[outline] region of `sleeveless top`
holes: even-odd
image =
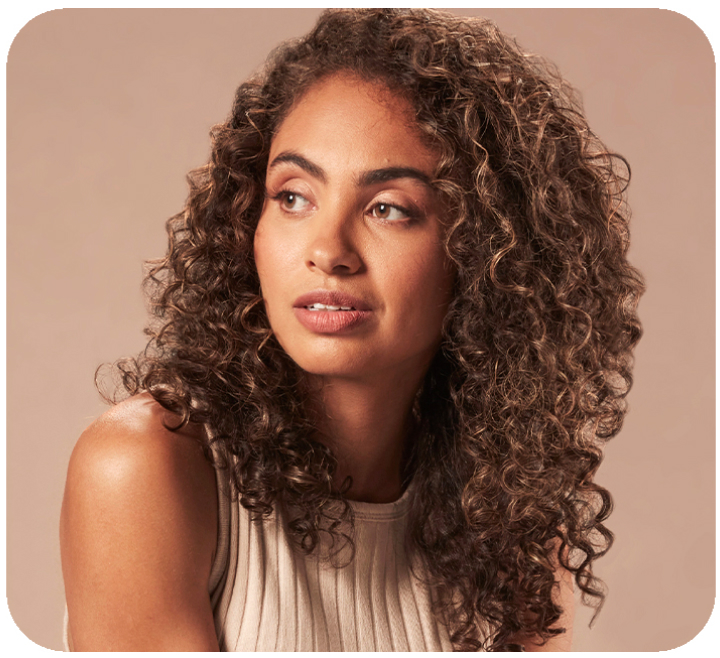
[[[417,575],[422,573],[422,565],[408,556],[405,547],[405,534],[412,485],[396,502],[385,504],[352,502],[355,519],[354,534],[355,556],[347,565],[339,568],[313,554],[308,556],[294,549],[284,529],[282,515],[275,512],[261,523],[253,522],[248,511],[237,501],[230,498],[226,472],[216,470],[218,486],[218,542],[208,584],[220,651],[453,651],[446,628],[432,613],[430,593]],[[69,650],[67,608],[64,623],[64,647]]]
[[[422,573],[422,566],[406,554],[405,533],[411,488],[397,501],[387,504],[352,503],[355,519],[354,532],[355,556],[346,566],[337,567],[313,554],[308,556],[295,550],[285,531],[282,514],[275,512],[261,523],[251,521],[249,513],[237,500],[231,502],[224,486],[219,486],[219,540],[209,584],[218,640],[222,651],[453,651],[446,628],[432,614],[430,593],[415,574]]]

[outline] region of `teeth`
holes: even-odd
[[[314,311],[324,310],[335,311],[343,310],[341,311],[348,311],[353,310],[352,307],[346,307],[327,305],[320,303],[315,303],[305,307],[309,310]]]

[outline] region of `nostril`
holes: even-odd
[[[362,261],[359,255],[352,249],[340,249],[336,250],[316,249],[309,254],[307,261],[307,266],[311,269],[318,269],[327,274],[353,274],[361,268]]]

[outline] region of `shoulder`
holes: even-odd
[[[141,394],[130,398],[110,409],[84,431],[73,450],[68,471],[69,479],[82,479],[85,484],[103,487],[110,483],[114,486],[123,486],[131,482],[135,486],[141,481],[150,488],[167,486],[201,484],[203,480],[214,480],[213,468],[205,459],[202,448],[202,435],[200,427],[187,426],[178,431],[167,429],[177,423],[177,418],[162,407],[148,394]]]
[[[206,520],[214,515],[207,513],[216,507],[216,490],[214,469],[203,454],[201,429],[188,426],[176,432],[167,428],[177,423],[177,418],[158,404],[150,395],[134,396],[110,409],[86,429],[77,442],[70,460],[66,485],[65,503],[75,507],[90,506],[97,512],[106,512],[131,517],[149,513],[155,508],[173,512],[179,520]]]
[[[168,621],[189,615],[202,621],[203,629],[207,626],[207,586],[217,539],[217,493],[214,470],[203,454],[200,428],[188,427],[176,432],[166,428],[178,420],[147,395],[137,395],[115,406],[88,427],[77,442],[70,460],[61,515],[60,535],[63,567],[72,635],[78,649],[92,637],[93,646],[125,646],[132,633],[121,634],[118,614],[130,617],[129,609],[137,612],[130,626],[140,628],[147,619]],[[94,644],[101,635],[104,643]]]

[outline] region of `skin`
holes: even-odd
[[[63,573],[70,624],[70,639],[73,650],[112,651],[218,651],[207,583],[217,540],[217,490],[214,471],[201,452],[198,427],[171,433],[163,424],[177,421],[148,395],[138,395],[115,406],[89,427],[78,440],[70,461],[61,515],[60,536]]]
[[[442,209],[430,184],[439,158],[424,142],[412,122],[412,106],[384,88],[338,74],[315,85],[296,104],[273,139],[266,179],[267,197],[255,236],[255,258],[270,324],[283,349],[309,374],[311,406],[318,410],[319,439],[331,444],[340,462],[338,485],[350,474],[354,480],[348,498],[378,503],[394,500],[401,494],[400,467],[403,446],[408,436],[411,404],[440,342],[441,327],[450,300],[453,276],[442,243],[444,229]],[[301,325],[292,307],[300,295],[319,289],[346,292],[363,300],[371,307],[370,320],[348,332],[327,335]]]
[[[395,500],[401,494],[400,471],[403,446],[411,435],[409,419],[412,402],[439,343],[441,327],[451,293],[453,275],[442,248],[443,214],[429,184],[438,159],[413,128],[411,106],[385,89],[347,76],[336,76],[316,84],[296,103],[272,141],[267,178],[267,198],[256,234],[255,256],[269,319],[280,344],[308,375],[309,403],[318,416],[321,438],[331,444],[339,459],[338,485],[348,474],[353,477],[349,498],[379,503]],[[190,426],[176,433],[165,428],[177,420],[145,393],[115,405],[82,434],[71,457],[61,515],[61,553],[70,623],[70,642],[73,650],[178,651],[218,651],[208,586],[217,538],[217,492],[214,470],[201,453],[202,429]],[[317,289],[343,290],[367,301],[372,308],[371,320],[341,335],[319,335],[300,324],[292,308],[298,295]],[[566,610],[559,624],[569,631],[541,647],[528,638],[514,638],[530,651],[570,650],[574,598],[569,574],[558,567],[556,601]],[[403,175],[387,176],[387,168],[406,169]],[[380,180],[367,172],[385,171]]]

